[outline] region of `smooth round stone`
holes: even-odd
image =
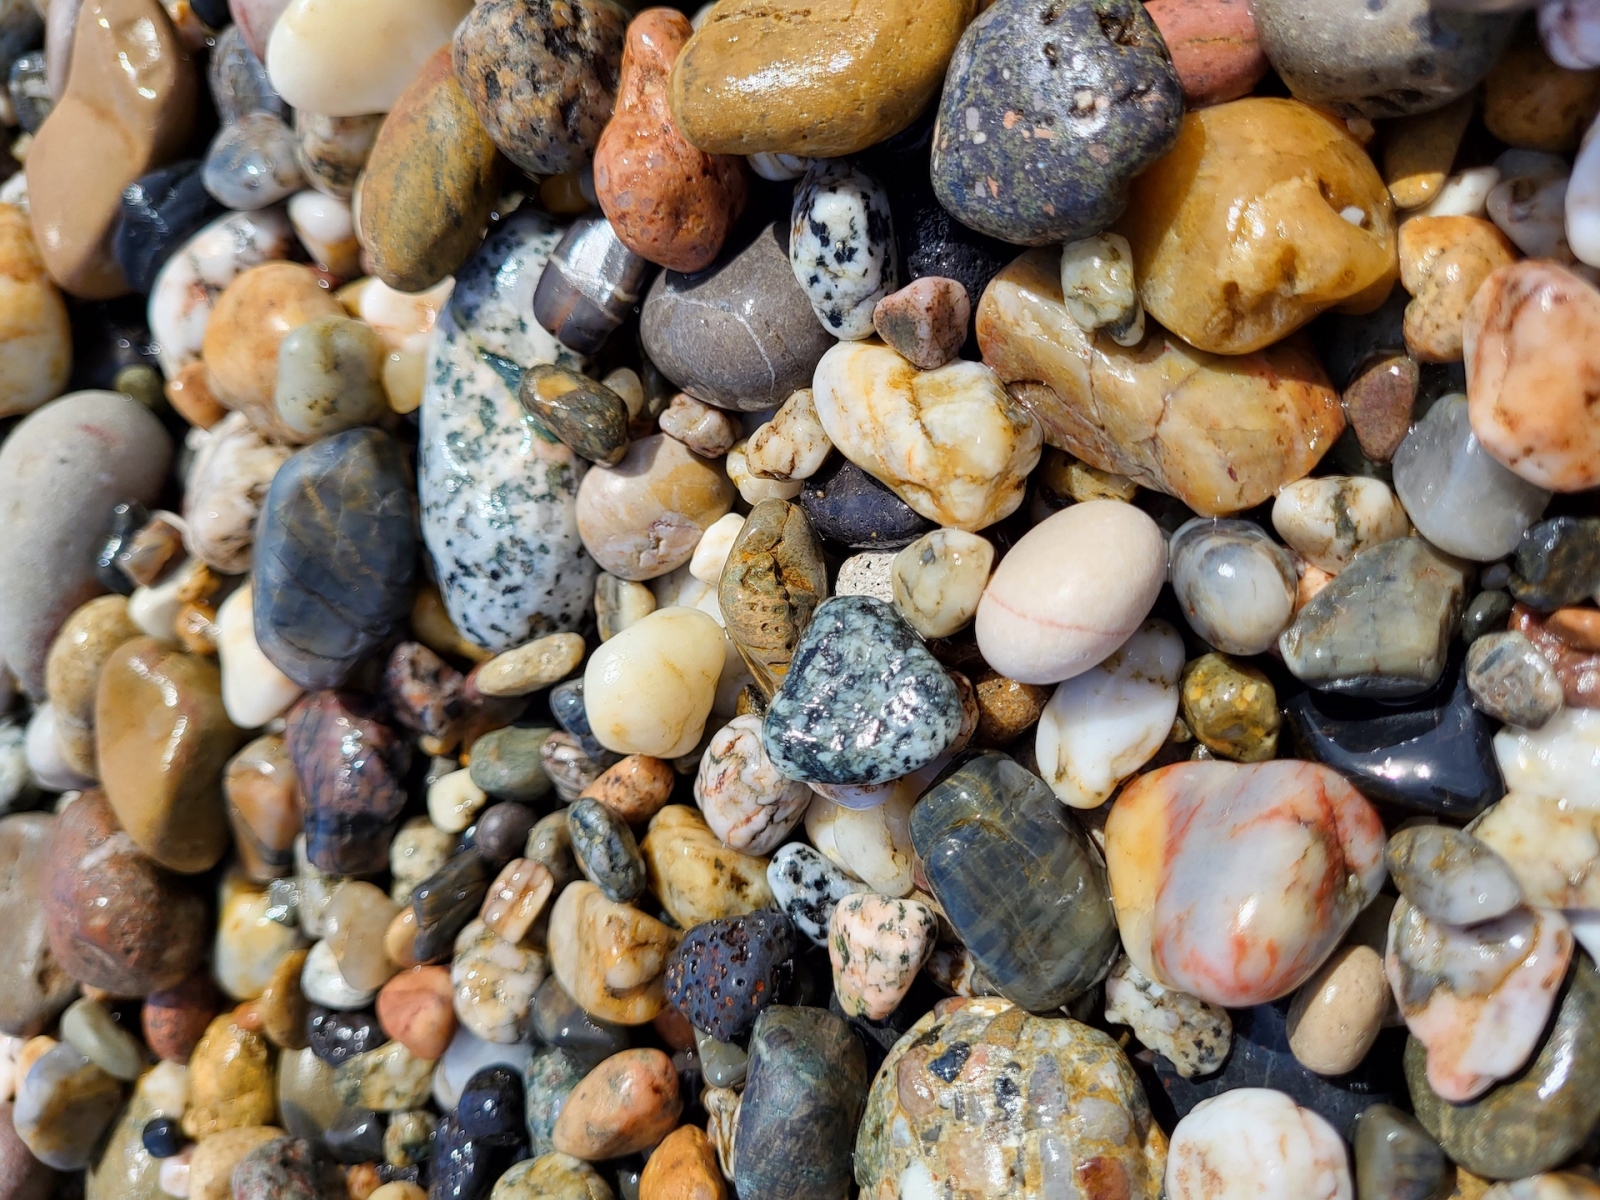
[[[655,814],[641,843],[650,889],[680,929],[690,929],[704,921],[744,914],[769,906],[772,898],[766,884],[767,859],[735,852],[717,839],[694,807],[670,804]]]
[[[383,949],[383,934],[399,909],[381,889],[372,884],[351,880],[340,884],[334,891],[325,913],[326,940],[338,964],[340,972],[352,986],[365,989],[378,988],[392,976],[394,969]]]
[[[1563,800],[1576,807],[1587,809],[1600,808],[1600,787],[1593,772],[1600,759],[1600,712],[1592,708],[1565,708],[1537,731],[1508,726],[1494,736],[1494,751],[1509,792],[1526,792],[1535,796]]]
[[[345,1184],[336,1166],[319,1156],[315,1147],[305,1140],[280,1137],[257,1146],[247,1152],[234,1167],[230,1177],[233,1200],[333,1200]]]
[[[257,533],[254,563],[259,587],[254,606],[256,636],[263,653],[292,679],[310,689],[338,686],[359,659],[388,637],[410,608],[415,552],[414,515],[399,449],[387,435],[373,429],[355,429],[330,437],[296,454],[280,469],[267,496]]]
[[[979,647],[989,665],[1008,677],[1024,683],[1054,683],[1077,675],[1104,660],[1137,629],[1151,608],[1165,578],[1165,547],[1157,525],[1140,510],[1118,501],[1092,501],[1071,506],[1035,526],[1014,547],[992,575],[978,608],[976,626]],[[1114,578],[1104,577],[1104,563],[1118,563]]]
[[[933,523],[916,512],[891,490],[849,460],[840,455],[804,481],[799,501],[817,532],[824,538],[853,549],[895,549],[906,545],[931,528]]]
[[[1166,1166],[1165,1192],[1173,1200],[1232,1200],[1282,1189],[1282,1193],[1312,1200],[1342,1200],[1353,1193],[1344,1143],[1337,1132],[1320,1116],[1295,1104],[1286,1094],[1267,1088],[1241,1088],[1199,1103],[1174,1129]]]
[[[216,1016],[219,1005],[217,991],[206,968],[202,966],[173,988],[148,994],[141,1012],[141,1027],[145,1042],[155,1054],[165,1061],[177,1064],[187,1063],[210,1022]],[[294,961],[299,956],[291,955],[288,961]]]
[[[534,1159],[515,1164],[496,1182],[488,1200],[613,1200],[613,1192],[601,1176],[585,1162],[567,1155],[551,1152]]]
[[[182,1125],[185,1135],[198,1141],[222,1131],[266,1124],[273,1119],[276,1109],[273,1093],[273,1053],[265,1038],[239,1025],[232,1014],[223,1014],[211,1022],[189,1061],[189,1105],[183,1112]]]
[[[1342,1076],[1358,1067],[1372,1049],[1394,1002],[1384,971],[1382,956],[1368,945],[1344,945],[1297,992],[1286,1016],[1289,1047],[1300,1064],[1324,1076]]]
[[[634,909],[611,902],[592,884],[578,881],[563,890],[551,913],[548,938],[551,969],[565,991],[587,1012],[598,1019],[626,1025],[649,1023],[666,1004],[661,977],[678,935],[662,923]]]
[[[696,1029],[719,1042],[728,1043],[744,1037],[764,1009],[778,999],[783,984],[785,966],[796,951],[793,927],[782,913],[756,912],[741,916],[705,922],[691,929],[668,959],[665,980],[668,999]]]
[[[425,1110],[419,1109],[392,1114],[384,1135],[384,1165],[403,1168],[414,1165],[426,1155],[436,1129],[436,1121],[432,1114]]]
[[[701,760],[694,784],[695,799],[712,831],[733,849],[756,855],[769,854],[781,844],[802,819],[812,794],[804,784],[786,777],[779,770],[762,744],[762,718],[747,715],[738,717],[713,735]]]
[[[349,116],[390,111],[432,53],[449,40],[458,21],[470,10],[470,0],[425,0],[396,15],[360,2],[329,6],[309,0],[292,0],[266,23],[271,37],[246,37],[265,47],[264,60],[274,87],[290,106],[332,116]]]
[[[297,703],[288,715],[285,739],[302,794],[302,817],[308,861],[320,871],[336,874],[379,872],[388,864],[388,844],[406,798],[402,780],[410,763],[411,747],[393,728],[378,721],[379,706],[369,698],[354,692],[314,692]]]
[[[154,1120],[176,1121],[186,1103],[187,1081],[184,1067],[168,1063],[146,1073],[135,1086],[129,1100],[84,1177],[85,1195],[96,1200],[113,1200],[121,1195],[143,1200],[160,1200],[159,1177],[163,1163],[146,1150],[141,1139],[144,1128]],[[25,1162],[34,1169],[17,1172],[6,1170],[13,1160],[6,1158],[10,1148],[23,1148],[13,1129],[11,1104],[7,1103],[0,1111],[0,1144],[8,1147],[0,1152],[0,1177],[16,1190],[6,1200],[44,1200],[53,1194],[54,1174],[28,1154]]]
[[[635,825],[649,820],[670,798],[676,784],[677,777],[671,763],[655,757],[635,754],[627,757],[609,767],[592,783],[583,790],[581,798],[594,798],[628,824]]]
[[[255,999],[263,993],[284,961],[303,944],[297,929],[273,919],[272,897],[266,888],[256,886],[235,872],[224,877],[219,896],[216,935],[212,956],[212,968],[215,979],[230,996],[238,1000]]]
[[[385,984],[376,997],[376,1015],[383,1032],[406,1047],[416,1058],[438,1060],[446,1051],[457,1031],[457,1020],[453,1008],[453,988],[448,970],[435,966],[419,966],[395,976]]]
[[[942,528],[919,538],[895,555],[891,568],[892,599],[898,611],[921,636],[928,638],[952,636],[974,618],[994,563],[994,547],[986,538],[960,530]]]
[[[806,387],[791,394],[768,420],[750,435],[745,448],[747,467],[759,477],[787,481],[807,479],[821,468],[832,446],[816,414],[813,389]]]
[[[76,995],[77,983],[56,959],[47,938],[44,895],[48,880],[45,856],[57,818],[39,812],[0,817],[0,905],[9,916],[0,926],[0,956],[13,966],[0,990],[0,1032],[12,1037],[30,1037],[40,1033]]]
[[[1399,235],[1399,256],[1402,286],[1414,297],[1404,313],[1404,336],[1409,353],[1421,363],[1452,363],[1462,359],[1462,318],[1477,289],[1494,270],[1516,261],[1516,247],[1494,224],[1479,217],[1419,217],[1407,222]]]
[[[337,315],[314,319],[289,332],[280,346],[273,404],[281,423],[302,441],[310,441],[374,422],[389,409],[379,378],[385,349],[377,333],[366,323]]]
[[[1270,649],[1293,615],[1298,578],[1291,556],[1252,521],[1195,519],[1184,524],[1172,536],[1169,548],[1173,589],[1190,625],[1206,642],[1230,654],[1254,655]]]
[[[716,264],[692,276],[666,270],[652,283],[643,308],[640,327],[643,349],[660,371],[690,395],[717,407],[739,411],[758,411],[778,406],[797,390],[810,385],[814,368],[833,341],[815,317],[790,265],[790,237],[786,228],[775,224],[760,229],[752,239],[730,240]],[[690,68],[680,64],[678,76]]]
[[[965,225],[1006,241],[1029,246],[1072,240],[1099,233],[1122,213],[1128,180],[1173,147],[1183,114],[1183,98],[1177,75],[1155,25],[1141,5],[1121,1],[1103,13],[1080,9],[1057,15],[1014,1],[993,6],[967,27],[955,51],[942,94],[932,148],[931,178],[941,203]],[[1058,115],[1093,108],[1094,122],[1081,128]],[[1073,64],[1070,74],[1058,70],[1061,59]],[[1041,127],[1047,138],[1033,139]]]
[[[289,448],[267,441],[243,413],[230,413],[200,437],[184,496],[185,547],[213,569],[231,575],[246,573],[251,568],[256,522],[273,477],[292,454]]]
[[[285,199],[304,184],[297,158],[297,139],[282,117],[275,113],[258,111],[241,114],[236,121],[222,127],[210,145],[201,173],[206,192],[228,209],[247,211],[263,208]]]
[[[340,1012],[314,1005],[309,1008],[304,1038],[320,1060],[336,1068],[355,1056],[377,1048],[384,1043],[386,1030],[380,1027],[378,1019],[371,1010]]]
[[[428,788],[427,797],[430,821],[440,830],[451,833],[461,833],[471,826],[478,813],[487,803],[488,795],[472,780],[469,768],[451,772],[432,782]]]
[[[1461,622],[1461,638],[1468,646],[1490,633],[1504,630],[1515,606],[1514,602],[1507,592],[1495,589],[1478,593],[1468,605]]]
[[[917,769],[939,755],[956,735],[961,721],[961,705],[953,682],[891,605],[864,596],[845,596],[822,603],[800,638],[790,667],[769,706],[763,725],[763,743],[777,770],[791,779],[849,785],[886,783]]]
[[[751,1036],[748,1075],[737,1119],[737,1135],[745,1147],[764,1146],[770,1153],[741,1155],[734,1164],[734,1186],[740,1195],[819,1197],[837,1194],[847,1187],[851,1164],[852,1137],[867,1098],[867,1072],[860,1044],[842,1019],[820,1008],[775,1006],[761,1014]]]
[[[1491,561],[1512,551],[1530,525],[1539,518],[1551,498],[1550,493],[1517,476],[1493,459],[1476,437],[1469,422],[1469,402],[1458,394],[1446,396],[1430,408],[1396,451],[1394,462],[1395,490],[1417,530],[1446,552],[1478,561]]]
[[[568,821],[574,856],[585,876],[613,901],[626,902],[637,899],[645,887],[644,863],[632,832],[625,821],[600,801],[586,797],[568,808]]]
[[[1310,563],[1334,575],[1344,569],[1359,552],[1373,545],[1407,535],[1410,527],[1406,512],[1387,485],[1380,480],[1357,476],[1328,476],[1294,482],[1280,491],[1272,511],[1272,526],[1286,543]]]
[[[1270,345],[1329,307],[1387,285],[1396,271],[1395,222],[1389,192],[1362,146],[1340,127],[1305,105],[1277,98],[1251,98],[1188,113],[1174,151],[1140,176],[1131,189],[1127,214],[1117,228],[1131,243],[1142,302],[1151,316],[1201,351],[1239,355]],[[1250,206],[1268,226],[1280,222],[1297,233],[1286,243],[1273,238],[1234,243],[1230,214]]]
[[[1563,703],[1562,684],[1551,664],[1525,635],[1511,629],[1485,634],[1470,643],[1465,666],[1465,677],[1476,707],[1491,716],[1508,724],[1537,729],[1557,714]]]
[[[1377,815],[1358,792],[1333,771],[1309,763],[1284,761],[1244,765],[1216,762],[1178,764],[1139,776],[1118,798],[1106,823],[1106,859],[1117,922],[1129,956],[1146,976],[1215,1004],[1239,1008],[1276,999],[1300,985],[1319,967],[1381,884],[1383,833]],[[1237,928],[1241,913],[1261,914],[1238,939],[1220,932]]]
[[[536,364],[523,374],[519,388],[519,399],[524,409],[583,459],[605,466],[616,466],[627,452],[629,414],[623,399],[602,383],[555,364]]]
[[[1130,1026],[1140,1041],[1163,1056],[1183,1078],[1212,1075],[1226,1062],[1232,1045],[1232,1025],[1226,1010],[1205,1003],[1185,993],[1170,990],[1142,975],[1126,956],[1120,958],[1106,979],[1105,1021]]]
[[[486,1068],[474,1074],[463,1088],[456,1115],[464,1131],[475,1140],[494,1145],[512,1145],[526,1138],[523,1111],[524,1089],[521,1073],[502,1065]]]
[[[1362,1111],[1355,1122],[1353,1138],[1357,1195],[1363,1200],[1429,1200],[1440,1193],[1447,1177],[1447,1161],[1438,1144],[1413,1116],[1388,1104],[1376,1104]]]
[[[795,842],[782,847],[773,857],[767,872],[768,883],[778,906],[790,919],[794,927],[818,945],[826,944],[833,908],[847,896],[866,889],[867,885],[846,875],[843,870],[818,851],[802,842]]]
[[[857,1177],[865,1195],[911,1194],[911,1188],[952,1189],[972,1179],[966,1148],[977,1140],[988,1148],[985,1171],[989,1178],[1071,1178],[1117,1189],[1132,1197],[1158,1194],[1166,1145],[1135,1074],[1118,1046],[1104,1034],[1072,1020],[1030,1017],[1002,998],[946,1001],[919,1019],[897,1042],[874,1080],[854,1146]],[[1047,1131],[1027,1128],[1041,1108],[1055,1114]],[[1002,1093],[1016,1098],[1015,1104],[995,1105],[992,1098]]]
[[[613,331],[622,325],[642,298],[655,270],[655,265],[626,247],[603,214],[590,212],[575,219],[553,252],[547,269],[541,276],[533,301],[534,319],[575,354],[586,355],[598,352]]]
[[[550,791],[552,781],[541,764],[541,750],[554,731],[547,727],[510,726],[484,735],[473,746],[472,763],[469,769],[471,782],[490,795],[524,803],[536,802]]]
[[[526,805],[513,802],[502,802],[490,806],[483,810],[478,819],[475,845],[481,855],[491,864],[502,865],[520,857],[528,837],[537,819],[535,812]]]
[[[416,924],[412,954],[417,962],[435,961],[449,956],[457,938],[480,911],[494,872],[475,849],[466,849],[457,854],[435,873],[414,888],[412,903]]]
[[[639,1179],[639,1200],[725,1200],[727,1190],[714,1147],[705,1132],[696,1126],[683,1126],[671,1133],[651,1154]]]
[[[896,1012],[933,947],[939,923],[933,909],[915,900],[885,898],[869,893],[848,896],[836,905],[829,926],[829,948],[835,995],[846,1016],[881,1022]]]
[[[246,40],[242,29],[237,23],[230,25],[226,26],[216,38],[207,68],[207,76],[211,95],[223,123],[228,124],[252,112],[267,112],[282,117],[288,116],[288,107],[272,87],[265,67]]]
[[[696,1029],[695,1034],[695,1053],[701,1072],[709,1086],[733,1088],[743,1083],[748,1070],[748,1053],[736,1044],[719,1042]]]
[[[568,680],[552,690],[549,699],[552,715],[560,727],[572,740],[574,745],[591,758],[599,759],[608,752],[594,737],[585,708],[583,679]],[[654,611],[655,600],[651,593],[651,608],[640,617]]]
[[[0,511],[5,511],[7,535],[0,543],[0,659],[29,694],[43,696],[45,659],[58,628],[73,611],[103,590],[95,575],[96,555],[112,505],[129,499],[154,502],[171,459],[171,440],[147,408],[117,392],[74,392],[36,410],[10,431],[0,449]]]
[[[335,1068],[320,1060],[310,1048],[280,1053],[276,1066],[276,1102],[283,1126],[288,1133],[325,1147],[333,1130],[347,1128],[374,1114],[346,1106],[334,1091]]]
[[[1304,604],[1277,644],[1289,672],[1312,687],[1359,697],[1400,698],[1418,695],[1433,687],[1443,675],[1447,654],[1464,606],[1464,576],[1459,563],[1439,553],[1422,538],[1408,537],[1378,544],[1357,557],[1348,568]]]
[[[344,1104],[384,1112],[413,1109],[425,1103],[429,1093],[433,1064],[428,1060],[417,1058],[400,1042],[389,1042],[373,1050],[353,1056],[335,1070],[333,1082],[334,1092]]]
[[[118,1082],[67,1041],[55,1045],[31,1065],[18,1087],[12,1113],[15,1132],[37,1159],[58,1170],[80,1170],[88,1164],[98,1139],[111,1124],[123,1099]]]
[[[657,610],[608,641],[591,655],[584,677],[585,708],[596,738],[607,748],[621,754],[640,753],[671,759],[690,752],[700,741],[726,657],[722,630],[713,619],[697,609],[674,607]]]
[[[454,852],[458,838],[432,825],[426,817],[416,817],[407,821],[395,835],[389,849],[389,862],[393,880],[391,897],[400,903],[402,891],[407,904],[415,886],[430,877],[446,863]]]
[[[912,811],[911,832],[928,884],[959,936],[1001,992],[1024,1008],[1037,1011],[1056,1008],[1082,994],[1105,976],[1116,956],[1115,920],[1102,858],[1040,780],[1003,755],[989,753],[967,762],[932,788]]]
[[[325,938],[313,944],[308,952],[301,979],[301,990],[308,1001],[327,1008],[342,1011],[364,1010],[371,1006],[377,994],[378,988],[358,987],[349,982],[340,971],[337,959]]]
[[[349,202],[308,189],[298,192],[289,199],[286,210],[296,234],[319,269],[339,279],[360,275],[360,248],[355,229],[355,219]]]
[[[970,298],[959,281],[936,276],[923,276],[878,301],[871,314],[873,328],[884,341],[920,369],[932,369],[941,366],[955,358],[966,338],[971,314]]]
[[[1269,68],[1247,3],[1242,0],[1216,0],[1198,5],[1187,0],[1154,0],[1146,5],[1169,50],[1187,101],[1194,106],[1221,103],[1248,94]]]
[[[473,679],[479,692],[487,696],[517,696],[526,695],[560,681],[580,665],[587,651],[582,637],[571,632],[547,635],[497,655],[477,671]]]
[[[625,1027],[597,1020],[584,1011],[562,987],[558,979],[553,974],[543,982],[535,993],[528,1026],[535,1038],[550,1046],[566,1051],[584,1067],[591,1069],[605,1058],[628,1048],[629,1035]]]
[[[182,1147],[182,1134],[177,1122],[169,1117],[153,1117],[144,1127],[141,1138],[145,1150],[154,1158],[161,1159],[175,1157]]]
[[[350,200],[357,179],[370,154],[383,120],[383,114],[367,114],[343,117],[301,111],[294,113],[294,127],[298,138],[297,157],[309,184],[323,194],[335,199]]]
[[[455,990],[454,1008],[464,1027],[485,1040],[503,1043],[517,1042],[523,1036],[534,993],[548,973],[548,960],[540,951],[509,943],[480,921],[473,921],[463,928],[455,941],[451,977]]]
[[[1475,925],[1504,916],[1523,903],[1522,891],[1512,870],[1493,850],[1467,833],[1443,826],[1421,825],[1400,830],[1389,840],[1385,856],[1389,872],[1402,896],[1426,916],[1434,920],[1456,926]]]
[[[140,629],[129,616],[127,599],[119,595],[97,597],[75,611],[65,622],[51,647],[45,666],[45,682],[55,720],[56,738],[60,752],[73,769],[96,775],[95,702],[98,680],[117,648],[140,635]]]
[[[1587,956],[1582,954],[1560,998],[1557,1013],[1528,1066],[1512,1079],[1497,1083],[1481,1096],[1462,1104],[1443,1101],[1428,1084],[1424,1044],[1414,1038],[1407,1042],[1404,1061],[1406,1079],[1418,1119],[1454,1162],[1476,1174],[1493,1179],[1514,1179],[1552,1168],[1566,1160],[1584,1141],[1600,1118],[1600,1070],[1591,1065],[1599,1055],[1592,1032],[1600,1002],[1600,974]]]
[[[636,440],[614,467],[601,467],[587,472],[578,490],[576,518],[585,549],[611,574],[630,580],[650,580],[688,562],[703,533],[731,507],[734,491],[724,472],[664,434]]]
[[[908,777],[869,797],[870,807],[855,808],[839,803],[819,791],[808,808],[805,821],[806,832],[817,849],[837,867],[881,894],[901,897],[912,892],[915,853],[909,828],[910,812],[917,799],[916,786]]]
[[[530,1148],[534,1154],[545,1154],[554,1151],[553,1130],[571,1093],[588,1072],[588,1067],[568,1051],[560,1048],[542,1047],[533,1052],[523,1071],[525,1084],[525,1107]]]
[[[187,160],[157,170],[134,181],[123,191],[121,209],[112,237],[112,252],[132,288],[148,293],[161,267],[178,247],[221,211],[204,187],[198,162]]]
[[[668,1056],[655,1049],[633,1049],[611,1056],[588,1074],[568,1096],[551,1134],[556,1150],[587,1160],[602,1160],[635,1153],[656,1145],[676,1124],[682,1108],[677,1075]]]
[[[280,715],[301,695],[303,689],[275,666],[261,651],[255,637],[252,586],[246,583],[230,594],[217,611],[217,647],[224,709],[230,721],[241,729],[259,728]],[[272,849],[287,851],[291,838],[280,838],[271,843]],[[263,854],[269,851],[264,842],[257,847]],[[291,800],[284,803],[297,807]]]
[[[479,1200],[487,1194],[494,1180],[503,1172],[514,1152],[511,1148],[487,1146],[468,1137],[453,1116],[446,1116],[440,1123],[436,1137],[431,1173],[433,1179],[429,1189],[435,1196]]]

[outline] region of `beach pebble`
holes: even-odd
[[[1515,261],[1515,246],[1491,222],[1475,217],[1421,217],[1405,222],[1398,239],[1401,284],[1413,297],[1405,313],[1404,335],[1409,352],[1418,362],[1454,362],[1463,354],[1462,329],[1466,311],[1480,285],[1494,270]]]
[[[1474,703],[1480,710],[1508,724],[1534,729],[1540,728],[1561,709],[1563,700],[1562,685],[1553,667],[1526,636],[1512,629],[1485,634],[1473,642],[1468,651],[1465,670]]]
[[[767,872],[768,883],[777,904],[787,915],[798,930],[819,946],[826,943],[833,908],[845,897],[865,889],[867,885],[846,875],[843,870],[814,848],[803,843],[791,843],[779,849],[773,856]]]
[[[1232,1023],[1226,1010],[1164,986],[1144,976],[1126,955],[1118,960],[1106,979],[1106,1021],[1129,1026],[1141,1042],[1164,1055],[1184,1078],[1210,1075],[1222,1066],[1232,1045]]]
[[[1186,0],[1148,0],[1146,7],[1167,46],[1187,101],[1194,106],[1221,103],[1247,95],[1269,68],[1247,0],[1213,0],[1199,4]]]
[[[1373,545],[1407,535],[1411,527],[1405,510],[1391,489],[1380,480],[1358,476],[1325,476],[1292,483],[1280,491],[1272,509],[1272,526],[1289,547],[1318,568],[1335,575],[1348,566],[1357,553]]]
[[[712,736],[702,758],[694,783],[695,799],[712,831],[733,849],[755,855],[768,854],[783,842],[803,817],[812,795],[803,783],[784,777],[770,757],[762,741],[762,718],[752,715],[738,716]]]
[[[552,1133],[556,1150],[587,1160],[615,1158],[656,1145],[675,1124],[683,1106],[670,1058],[657,1049],[626,1050],[602,1063],[579,1084],[568,1097]]]
[[[713,620],[698,610],[673,607],[655,611],[604,644],[590,658],[585,674],[585,708],[596,738],[608,748],[622,754],[639,753],[671,759],[689,752],[699,743],[725,660],[722,631]],[[655,697],[652,702],[640,703],[647,694]]]
[[[720,1042],[729,1043],[744,1038],[763,1009],[778,1001],[786,963],[795,951],[793,928],[785,916],[768,912],[754,913],[703,922],[690,929],[668,960],[665,981],[668,999],[697,1030]]]
[[[1323,1075],[1340,1076],[1356,1068],[1367,1055],[1381,1031],[1392,1001],[1380,954],[1368,945],[1347,945],[1340,948],[1296,993],[1288,1014],[1289,1045],[1297,1060],[1309,1069]]]
[[[1164,1183],[1170,1200],[1243,1200],[1247,1197],[1273,1194],[1273,1190],[1311,1200],[1343,1200],[1354,1193],[1345,1148],[1337,1132],[1317,1114],[1299,1106],[1281,1092],[1265,1088],[1239,1088],[1199,1103],[1173,1130]]]
[[[636,910],[607,900],[595,885],[577,881],[562,891],[551,914],[549,926],[550,968],[564,990],[595,1018],[627,1025],[649,1023],[666,1004],[662,978],[669,954],[680,936],[660,922]]]
[[[828,944],[834,975],[834,990],[846,1015],[882,1021],[898,1007],[933,947],[938,923],[932,909],[912,899],[888,899],[869,893],[847,896],[836,905],[830,919]]]
[[[1195,519],[1177,528],[1169,543],[1171,584],[1191,628],[1209,644],[1232,654],[1258,654],[1272,646],[1294,615],[1297,576],[1291,556],[1252,521]]]
[[[706,921],[744,914],[769,906],[773,899],[766,880],[768,860],[732,850],[714,836],[697,809],[683,805],[667,805],[652,818],[646,836],[640,842],[650,887],[666,912],[684,930]]]
[[[1102,330],[1120,346],[1136,346],[1143,341],[1145,333],[1144,314],[1135,283],[1131,249],[1126,238],[1119,234],[1104,233],[1066,243],[1063,248],[1061,266],[1061,287],[1064,305],[1075,323],[1088,334]]]
[[[704,532],[731,507],[734,489],[723,472],[666,435],[654,435],[634,442],[614,468],[603,466],[588,472],[579,488],[576,507],[577,527],[585,547],[605,571],[628,580],[649,580],[687,563]]]

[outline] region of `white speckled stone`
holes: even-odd
[[[515,394],[522,370],[536,363],[555,362],[577,369],[582,365],[532,319],[532,295],[544,265],[561,236],[561,228],[532,212],[517,214],[502,224],[458,274],[452,298],[433,329],[421,415],[419,483],[424,539],[433,557],[442,596],[454,624],[471,640],[499,653],[546,633],[575,629],[590,604],[596,567],[582,549],[577,530],[575,496],[587,465],[524,413]]]
[[[838,596],[859,595],[869,596],[892,604],[894,600],[893,566],[897,556],[896,551],[868,551],[850,557],[841,564],[833,590]]]
[[[805,936],[818,945],[826,944],[831,916],[835,906],[845,897],[868,889],[868,885],[847,875],[844,870],[816,849],[802,842],[793,842],[780,848],[773,856],[767,870],[768,883],[778,905]]]
[[[792,210],[790,245],[790,263],[819,320],[831,335],[846,340],[858,340],[874,334],[872,315],[875,304],[898,287],[899,265],[887,194],[877,182],[841,159],[813,161],[795,193]]]
[[[481,921],[472,921],[456,939],[450,975],[454,991],[454,1009],[463,1026],[484,1040],[507,1045],[522,1039],[535,992],[548,974],[548,963],[544,953],[507,942]]]

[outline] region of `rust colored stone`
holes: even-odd
[[[1420,368],[1416,361],[1401,353],[1376,358],[1359,369],[1343,394],[1342,401],[1346,419],[1354,431],[1363,454],[1376,463],[1388,463],[1408,433],[1420,381]]]
[[[1565,704],[1571,707],[1600,707],[1600,653],[1583,649],[1561,631],[1563,626],[1570,627],[1571,621],[1566,619],[1551,629],[1552,619],[1562,611],[1593,611],[1589,610],[1560,610],[1549,619],[1542,620],[1534,611],[1519,603],[1514,606],[1508,628],[1523,633],[1552,666],[1562,686]]]
[[[627,756],[612,766],[580,793],[580,798],[594,798],[630,824],[646,823],[670,798],[677,778],[672,765],[664,760],[650,756],[637,754]]]
[[[157,1056],[168,1061],[185,1064],[210,1023],[216,1016],[220,1007],[218,994],[207,969],[201,967],[175,986],[146,996],[141,1015],[141,1025],[146,1042]]]
[[[1255,23],[1247,0],[1146,0],[1145,8],[1164,38],[1187,102],[1196,107],[1229,101],[1249,94],[1269,68],[1266,56],[1260,47]]]

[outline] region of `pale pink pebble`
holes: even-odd
[[[899,1006],[934,945],[938,922],[931,908],[911,899],[889,899],[871,892],[847,896],[837,904],[829,921],[828,945],[836,993],[846,1014],[880,1021],[888,1016]]]
[[[966,339],[970,316],[970,300],[964,287],[959,281],[935,276],[925,276],[878,301],[873,312],[873,326],[886,343],[914,365],[925,370],[936,369],[955,358]]]

